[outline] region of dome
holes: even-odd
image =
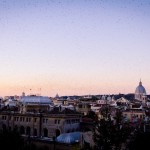
[[[136,89],[135,92],[135,99],[138,100],[145,102],[146,98],[147,100],[146,92],[145,88],[142,86],[142,82],[140,80],[139,85]]]
[[[110,95],[107,97],[108,102],[109,101],[111,101],[111,99],[112,99]]]
[[[58,136],[56,140],[58,140],[56,141],[62,143],[66,143],[70,144],[75,143],[80,140],[80,134],[81,136],[80,132],[73,132],[69,133],[65,133]]]
[[[100,98],[103,100],[107,99],[106,98],[106,96],[104,95]]]
[[[146,91],[142,84],[142,82],[140,81],[138,86],[137,87],[135,91],[135,94],[141,94],[146,95]]]

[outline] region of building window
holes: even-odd
[[[55,120],[55,124],[60,124],[60,120]]]
[[[34,122],[38,121],[37,120],[37,118],[34,118]]]
[[[21,136],[23,134],[25,134],[25,129],[22,125],[20,128],[20,132]]]
[[[30,135],[31,130],[29,126],[26,128],[26,135]]]
[[[6,130],[7,128],[5,124],[3,124],[2,127],[3,130]]]
[[[57,120],[55,120],[55,124],[57,124]]]
[[[48,132],[47,128],[44,128],[43,133],[44,131],[44,137],[48,137]]]
[[[36,136],[37,136],[37,129],[34,129],[34,131],[33,135]]]
[[[26,122],[28,122],[28,118],[26,118]]]
[[[71,120],[66,120],[66,123],[69,124],[71,123]]]
[[[47,123],[48,121],[48,119],[47,118],[43,118],[43,123]]]
[[[16,117],[16,121],[18,121],[19,117]]]
[[[2,116],[2,120],[6,120],[7,117],[6,116]]]

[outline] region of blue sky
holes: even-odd
[[[27,94],[32,91],[34,93],[40,93],[43,95],[54,96],[58,93],[60,95],[73,95],[96,94],[133,93],[141,77],[148,94],[150,91],[150,72],[149,68],[150,64],[149,58],[150,54],[150,48],[149,44],[150,34],[150,2],[145,0],[70,0],[28,0],[24,1],[16,0],[2,0],[0,3],[0,64],[1,71],[0,84],[0,95],[20,95],[23,91]]]

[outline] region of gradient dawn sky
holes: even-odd
[[[58,93],[60,96],[69,95],[106,94],[133,93],[138,85],[141,78],[144,87],[146,88],[147,94],[150,94],[150,0],[0,0],[0,96],[17,95],[21,95],[23,91],[27,95],[32,93],[34,94],[38,93],[45,96],[54,96]]]

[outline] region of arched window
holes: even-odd
[[[56,131],[56,137],[60,135],[60,130],[58,129],[56,129],[55,133]]]
[[[45,128],[43,129],[44,135],[42,136],[47,137],[48,137],[48,132],[47,128]]]
[[[4,123],[2,126],[3,131],[7,130],[6,129],[6,125]]]
[[[30,135],[31,130],[29,126],[26,128],[26,135]]]
[[[33,135],[36,136],[37,136],[37,129],[34,128],[34,132]]]
[[[18,131],[18,126],[16,124],[14,127],[14,131]]]
[[[11,126],[9,126],[9,131],[11,131]]]
[[[20,128],[20,134],[25,134],[25,129],[22,125]]]

